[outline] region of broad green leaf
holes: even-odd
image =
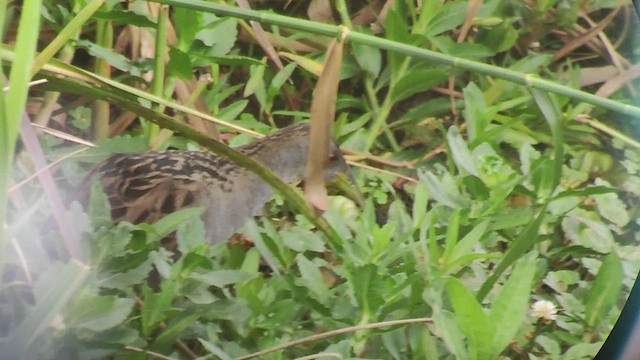
[[[283,240],[283,244],[289,248],[297,252],[302,253],[306,251],[322,252],[326,251],[323,240],[315,233],[303,229],[298,227],[295,227],[288,230],[282,231],[280,234]]]
[[[246,232],[250,237],[253,241],[256,248],[259,252],[261,256],[264,260],[269,266],[276,275],[280,276],[280,266],[284,266],[285,264],[284,260],[279,255],[279,249],[274,247],[273,249],[266,244],[264,239],[255,221],[252,219],[245,224],[244,228]]]
[[[193,78],[193,70],[189,56],[187,53],[183,52],[176,48],[170,46],[169,53],[169,61],[167,65],[167,69],[170,74],[177,77],[181,79],[187,80]]]
[[[191,314],[181,318],[180,319],[180,314],[174,318],[170,319],[170,321],[167,325],[157,337],[154,342],[153,341],[154,346],[168,346],[172,345],[176,341],[180,334],[195,323],[202,315],[197,313],[195,314]]]
[[[492,56],[496,53],[489,48],[481,44],[467,43],[468,42],[459,43],[447,36],[439,36],[431,38],[433,45],[442,52],[453,57],[458,57],[471,60],[479,60]]]
[[[473,144],[479,139],[486,130],[487,122],[486,116],[487,104],[486,106],[484,95],[478,86],[475,83],[471,82],[463,89],[464,100],[465,104],[464,109],[464,115],[467,126],[467,131],[469,142]]]
[[[143,15],[136,14],[135,12],[123,10],[111,10],[107,11],[99,11],[95,12],[92,18],[104,20],[108,20],[115,24],[125,24],[132,25],[140,27],[144,27],[155,28],[156,24],[147,17]]]
[[[622,264],[619,258],[614,252],[605,257],[589,292],[585,310],[585,319],[589,326],[594,326],[607,315],[610,309],[616,302],[619,298],[622,285],[622,281],[624,276],[622,268]]]
[[[431,18],[427,25],[425,33],[429,36],[435,36],[456,28],[463,24],[465,19],[468,5],[468,2],[464,1],[459,1],[457,2],[449,2],[444,5],[440,5],[437,7],[437,11]]]
[[[592,249],[601,253],[609,253],[614,247],[615,240],[610,228],[600,220],[597,214],[580,208],[576,208],[570,212],[562,221],[562,227],[568,237],[574,244],[584,246]]]
[[[217,115],[220,119],[227,121],[232,121],[236,119],[245,109],[249,102],[247,99],[243,99],[235,102],[227,106],[219,111]]]
[[[250,65],[259,66],[264,66],[264,64],[259,60],[250,57],[237,55],[208,56],[201,55],[196,53],[197,54],[192,54],[194,58],[207,60],[215,64],[230,66],[252,66]]]
[[[188,218],[178,225],[176,234],[177,246],[179,253],[185,254],[190,252],[198,247],[209,243],[206,238],[206,231],[202,219],[194,214],[194,216]]]
[[[489,318],[484,312],[483,308],[470,291],[457,279],[452,278],[447,281],[446,286],[447,294],[461,329],[467,338],[470,358],[474,360],[489,360],[495,359],[492,355],[493,345],[495,338],[496,327],[503,325],[491,322]]]
[[[351,269],[350,272],[351,285],[353,289],[354,295],[363,312],[364,316],[372,316],[369,314],[374,314],[384,302],[383,292],[385,291],[384,281],[380,276],[375,265],[369,264],[367,265]]]
[[[456,316],[452,313],[448,311],[440,309],[436,309],[432,316],[436,330],[436,335],[441,338],[448,350],[453,354],[454,354],[456,359],[469,359],[470,354],[469,349],[465,348],[464,343],[463,333],[460,328],[462,324],[458,321],[456,321]]]
[[[529,88],[530,91],[539,108],[547,122],[551,130],[554,145],[553,176],[552,191],[556,188],[560,182],[560,178],[562,174],[564,139],[563,130],[564,126],[561,112],[555,96],[537,89]]]
[[[458,168],[472,175],[478,176],[478,171],[475,165],[473,157],[466,142],[462,137],[457,127],[452,125],[448,130],[447,135],[447,144],[451,151],[451,155]]]
[[[119,289],[128,289],[133,285],[142,283],[149,275],[149,274],[153,269],[153,260],[148,257],[148,253],[144,253],[141,258],[144,258],[142,262],[132,267],[131,263],[124,269],[120,267],[120,271],[111,270],[107,272],[102,272],[97,275],[97,284],[101,287]]]
[[[97,332],[106,330],[116,326],[124,322],[133,309],[134,303],[132,299],[109,296],[85,295],[80,294],[77,300],[72,304],[68,310],[68,319],[69,325],[83,329]]]
[[[480,244],[481,238],[484,236],[489,224],[489,221],[483,221],[478,224],[461,239],[458,241],[449,257],[452,261],[464,255],[471,253],[473,249],[476,245]]]
[[[532,289],[534,276],[536,272],[536,263],[537,255],[535,252],[531,252],[516,263],[511,274],[492,302],[489,316],[491,323],[498,324],[493,342],[492,351],[493,357],[496,358],[507,346],[512,341],[526,317],[530,296]]]
[[[580,282],[580,275],[577,271],[573,270],[559,270],[557,271],[552,271],[548,272],[546,276],[543,280],[543,283],[559,293],[567,292],[569,287]]]
[[[86,49],[90,55],[91,55],[104,60],[114,67],[122,71],[130,73],[133,75],[141,75],[140,70],[128,59],[124,55],[116,53],[111,50],[86,40],[76,40],[76,46]]]
[[[195,207],[191,208],[185,208],[175,212],[169,214],[163,217],[152,225],[160,238],[164,238],[173,232],[177,230],[180,225],[191,218],[200,216],[204,212],[204,208],[200,207]]]
[[[208,56],[220,56],[227,55],[234,45],[236,41],[238,31],[237,28],[237,22],[235,19],[227,18],[219,19],[205,26],[196,34],[195,38],[201,41],[206,47],[203,52]]]
[[[395,10],[390,9],[387,14],[385,25],[385,37],[390,40],[396,41],[400,43],[409,43],[409,38],[408,27],[404,15],[401,15]],[[406,58],[406,56],[393,52],[387,52],[387,54],[392,82],[395,82],[401,74],[400,71],[402,64]]]
[[[485,35],[478,38],[478,43],[484,44],[497,53],[500,52],[506,51],[513,48],[520,35],[518,31],[511,24],[504,22],[488,31]]]
[[[221,288],[228,285],[234,284],[248,280],[256,276],[254,274],[248,273],[244,271],[234,270],[217,270],[204,273],[194,273],[189,276],[192,278],[198,280],[211,286]]]
[[[562,191],[555,195],[554,195],[552,199],[557,199],[565,197],[578,197],[598,195],[607,194],[613,194],[621,192],[622,190],[617,188],[613,188],[608,186],[591,186],[579,189],[566,190]],[[595,196],[593,197],[597,199],[599,197]]]
[[[413,227],[416,228],[422,223],[427,213],[427,204],[429,197],[428,192],[424,186],[416,186],[413,200],[412,209]]]
[[[472,262],[475,260],[486,259],[499,259],[502,255],[499,253],[468,253],[456,258],[452,261],[443,266],[444,274],[451,274],[456,272],[461,269],[459,268]]]
[[[90,215],[91,224],[94,229],[104,226],[107,227],[112,225],[111,210],[110,204],[102,186],[99,181],[95,181],[92,183],[88,207],[88,212]]]
[[[206,350],[210,353],[214,355],[222,360],[233,360],[234,358],[225,352],[219,347],[212,343],[201,338],[198,338],[198,340]]]
[[[296,63],[291,63],[284,67],[281,71],[276,74],[272,80],[269,87],[269,91],[278,91],[282,86],[290,77],[296,67]]]
[[[595,199],[599,213],[606,219],[610,221],[620,228],[621,228],[628,224],[630,220],[630,217],[625,203],[619,198],[618,194],[612,192],[610,193],[594,195],[593,198]],[[606,181],[597,177],[594,184],[609,188],[610,184]],[[610,188],[608,189],[615,190]]]
[[[182,7],[177,6],[172,9],[172,15],[173,21],[172,23],[175,27],[178,39],[177,47],[181,50],[185,52],[189,51],[190,48],[195,39],[196,35],[202,28],[202,13],[193,11]]]
[[[380,50],[374,47],[360,44],[353,42],[351,45],[353,49],[352,53],[355,58],[358,65],[372,77],[376,78],[380,72],[381,68],[382,60],[382,56]]]
[[[538,241],[539,235],[539,229],[543,219],[545,216],[547,207],[545,204],[533,217],[527,226],[522,231],[519,236],[515,239],[501,261],[496,268],[491,276],[487,279],[478,292],[477,297],[481,302],[484,299],[503,272],[513,263],[522,257]]]
[[[296,257],[296,261],[300,274],[301,278],[295,281],[297,285],[308,289],[313,293],[309,295],[314,298],[319,302],[323,304],[326,303],[330,296],[330,292],[326,284],[322,273],[317,265],[313,262],[309,260],[302,254],[298,254]]]
[[[543,335],[539,335],[535,337],[535,342],[539,344],[548,354],[554,357],[559,357],[561,353],[560,346],[557,341],[547,336]]]
[[[574,345],[567,350],[560,359],[564,360],[585,359],[590,359],[599,358],[598,353],[602,346],[602,342],[595,343],[581,343]]]
[[[406,329],[399,328],[383,333],[382,336],[382,341],[384,345],[384,348],[392,358],[397,360],[404,359],[403,355],[407,350],[406,336],[405,335]]]
[[[167,281],[162,284],[160,292],[154,292],[146,285],[143,286],[143,298],[144,306],[141,312],[142,333],[144,336],[148,336],[158,324],[168,318],[173,301],[177,294],[175,292],[175,284],[171,281]]]
[[[438,178],[433,172],[426,172],[424,173],[419,173],[420,185],[426,187],[429,192],[429,194],[432,198],[446,206],[453,208],[464,208],[468,206],[469,201],[460,194],[460,191],[457,187],[453,176],[447,172],[443,174],[442,178]]]
[[[454,250],[456,246],[458,241],[460,221],[460,209],[454,209],[449,217],[447,226],[446,231],[444,249],[443,257],[445,263],[452,259],[451,255]]]
[[[418,93],[427,91],[446,81],[449,75],[449,72],[445,70],[431,69],[423,69],[425,70],[410,71],[398,80],[394,87],[393,86],[391,97],[392,101],[397,102],[404,100]]]

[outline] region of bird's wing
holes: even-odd
[[[153,223],[165,215],[186,207],[202,206],[206,198],[207,190],[207,183],[193,174],[194,169],[189,157],[177,152],[165,152],[161,153],[125,154],[112,156],[100,165],[98,172],[102,175],[100,180],[111,206],[112,217],[115,222],[124,220],[134,223]]]

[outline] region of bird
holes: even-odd
[[[114,222],[126,221],[135,224],[145,223],[152,224],[168,214],[181,209],[191,207],[204,207],[202,216],[208,241],[215,244],[227,240],[252,217],[256,215],[273,194],[271,186],[253,172],[238,165],[229,159],[207,151],[167,150],[140,153],[118,154],[112,155],[97,166],[92,173],[97,176],[111,208],[111,215]],[[306,171],[310,126],[303,123],[286,127],[272,134],[235,149],[266,166],[283,180],[290,183],[302,180]],[[332,141],[325,168],[325,178],[329,180],[339,173],[349,174],[349,169],[338,146]]]

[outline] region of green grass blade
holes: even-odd
[[[480,302],[485,298],[502,273],[513,263],[525,254],[538,240],[538,231],[547,210],[547,205],[545,205],[536,213],[531,221],[520,234],[513,243],[505,255],[503,259],[498,265],[491,276],[487,279],[478,292],[477,298]]]

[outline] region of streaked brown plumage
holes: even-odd
[[[96,171],[109,200],[114,221],[125,220],[134,223],[152,223],[169,213],[187,207],[203,206],[206,210],[203,216],[209,240],[214,243],[226,240],[252,216],[256,214],[273,193],[270,186],[252,172],[237,165],[230,160],[209,152],[197,151],[169,150],[170,151],[113,155],[98,166]],[[305,173],[308,149],[309,126],[304,124],[290,126],[268,136],[236,149],[262,163],[287,182],[301,180]],[[328,178],[339,172],[349,171],[338,148],[332,144],[332,152],[325,171]]]

